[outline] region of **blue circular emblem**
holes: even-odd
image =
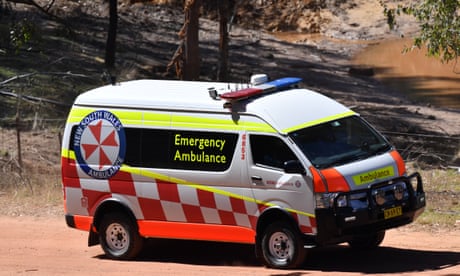
[[[125,133],[120,120],[115,115],[108,111],[102,110],[98,110],[89,114],[82,119],[74,134],[74,148],[78,164],[85,173],[93,178],[102,179],[108,179],[118,172],[124,160],[125,155],[126,143]]]

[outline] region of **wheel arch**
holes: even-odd
[[[281,221],[285,221],[291,225],[292,227],[300,232],[300,228],[295,218],[286,210],[280,207],[271,207],[264,210],[263,212],[259,217],[256,227],[256,243],[261,238],[261,234],[271,223]]]
[[[261,215],[257,223],[255,251],[256,257],[264,263],[267,267],[276,268],[297,268],[305,259],[306,253],[304,250],[304,240],[298,222],[295,218],[289,211],[278,206],[266,209]],[[279,227],[276,229],[286,229],[281,231],[288,231],[292,234],[293,247],[296,253],[293,253],[292,258],[284,263],[284,259],[281,263],[277,263],[275,255],[271,254],[274,252],[267,253],[268,248],[272,248],[272,246],[267,244],[266,235],[266,231],[270,233],[269,236],[273,234],[273,228]]]
[[[107,199],[100,203],[100,204],[97,208],[94,214],[93,221],[93,226],[97,232],[98,230],[99,232],[99,228],[103,215],[109,213],[114,213],[118,212],[126,214],[132,221],[136,225],[137,225],[136,221],[137,221],[135,216],[132,210],[127,204],[120,200],[112,197]]]

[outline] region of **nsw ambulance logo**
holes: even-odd
[[[123,162],[125,155],[125,135],[124,130],[120,121],[115,115],[110,112],[102,110],[97,110],[84,117],[76,130],[74,138],[74,149],[78,163],[85,173],[92,177],[100,179],[107,179],[113,176],[120,168]]]

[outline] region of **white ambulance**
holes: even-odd
[[[425,199],[421,177],[418,173],[408,175],[402,158],[389,142],[356,113],[328,97],[299,87],[300,78],[285,78],[268,82],[264,75],[256,75],[249,84],[155,80],[137,80],[94,89],[77,97],[68,117],[62,143],[62,178],[67,226],[89,232],[89,246],[100,244],[108,257],[115,259],[131,259],[138,254],[146,237],[255,244],[256,254],[266,266],[277,268],[293,268],[303,264],[307,248],[346,242],[352,247],[366,249],[377,247],[384,238],[385,230],[411,223],[424,211]]]

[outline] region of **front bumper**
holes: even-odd
[[[426,204],[422,180],[420,174],[415,173],[406,177],[406,176],[373,185],[369,189],[338,194],[334,201],[333,205],[329,208],[316,209],[316,214],[318,231],[315,241],[318,244],[333,244],[348,241],[354,236],[359,235],[373,233],[384,230],[394,228],[411,223],[423,212]],[[404,194],[402,198],[398,199],[394,196],[396,187],[404,186]],[[348,205],[340,208],[337,201],[341,196],[345,196],[348,200]],[[383,203],[376,199],[379,193],[383,199]],[[351,204],[351,199],[357,200],[359,204]]]

